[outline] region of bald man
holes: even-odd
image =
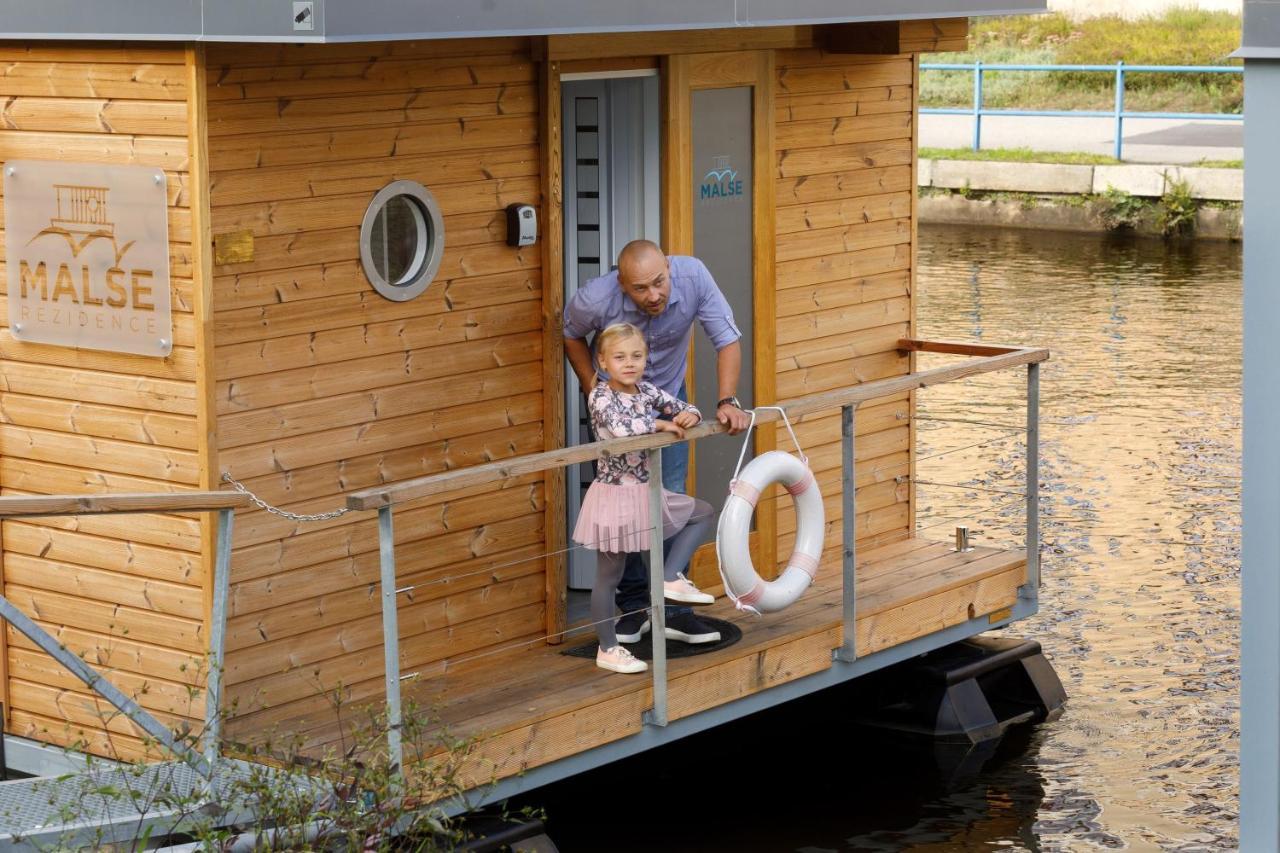
[[[689,399],[684,381],[687,372],[689,344],[695,321],[700,324],[716,351],[718,391],[715,417],[734,435],[747,427],[750,421],[735,395],[741,372],[741,334],[733,321],[732,310],[704,264],[691,256],[666,256],[657,245],[644,239],[628,243],[619,254],[617,270],[586,282],[565,306],[563,330],[566,355],[585,392],[593,387],[599,375],[587,338],[618,322],[630,322],[642,331],[650,350],[643,378],[682,400]],[[650,627],[644,611],[649,605],[648,574],[639,555],[631,555],[615,600],[625,616],[616,625],[619,642],[637,642]],[[720,633],[696,618],[688,607],[667,607],[666,637],[692,643],[718,642]],[[663,487],[684,493],[688,469],[688,443],[682,443],[662,449]]]

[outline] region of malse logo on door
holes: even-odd
[[[167,355],[172,348],[167,221],[167,191],[163,172],[155,168],[33,161],[11,161],[4,166],[6,264],[10,332],[16,340],[157,356]]]
[[[703,177],[699,190],[699,200],[701,201],[744,196],[744,191],[743,181],[739,178],[739,172],[733,169],[730,164],[730,158],[727,154],[714,157],[713,166]]]

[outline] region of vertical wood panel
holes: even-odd
[[[202,422],[193,400],[199,395],[202,338],[188,311],[200,318],[199,291],[205,282],[191,264],[200,225],[191,208],[200,189],[192,184],[193,163],[199,159],[199,119],[190,97],[202,68],[198,51],[178,45],[47,44],[18,47],[9,52],[0,131],[0,162],[21,157],[163,168],[168,182],[170,270],[177,350],[165,359],[15,342],[7,330],[7,314],[0,317],[0,437],[3,441],[0,488],[5,494],[183,490],[201,486]],[[143,684],[167,685],[174,674],[164,660],[182,659],[197,673],[203,656],[194,652],[205,636],[203,620],[172,621],[162,610],[201,601],[205,579],[200,557],[201,521],[162,516],[140,516],[127,519],[36,519],[25,525],[5,521],[0,536],[13,539],[9,551],[0,551],[0,585],[26,604],[40,603],[46,626],[95,665],[117,668],[126,692]],[[7,730],[55,740],[61,733],[29,728],[30,720],[63,720],[65,708],[89,703],[90,691],[75,682],[50,689],[43,652],[29,651],[0,631],[0,655]],[[122,724],[93,715],[77,722],[92,750],[107,755],[115,748],[140,756],[143,750]],[[121,635],[125,622],[141,630],[153,620],[159,625],[180,625],[181,631],[152,635],[144,655],[113,654],[106,650],[131,644]],[[191,565],[193,570],[172,580],[155,604],[133,593],[174,565]],[[86,532],[103,538],[91,551],[84,550]],[[199,700],[177,712],[198,718]],[[172,538],[160,531],[181,529],[196,535]]]
[[[543,289],[542,293],[544,449],[553,450],[563,446],[565,430],[564,408],[563,295],[563,163],[561,109],[560,62],[543,62],[542,66],[541,107],[541,129],[543,185],[542,199]],[[562,552],[566,546],[566,487],[565,468],[556,468],[545,472],[544,479],[546,543],[548,555],[545,566],[546,602],[546,632],[553,643],[561,643],[566,625],[567,558]]]
[[[278,75],[253,44],[217,46],[207,77],[211,219],[214,235],[245,230],[255,236],[255,258],[217,266],[213,333],[222,345],[214,370],[225,378],[217,388],[218,464],[291,512],[316,513],[334,509],[355,489],[554,447],[561,440],[560,267],[558,103],[549,74],[538,83],[527,39],[468,49],[466,41],[408,43],[355,56],[345,45],[312,45],[309,61]],[[376,605],[376,539],[372,515],[361,513],[322,522],[288,522],[255,510],[237,520],[233,558],[234,642],[228,642],[228,693],[245,697],[244,726],[263,702],[282,717],[325,712],[320,689],[355,683],[381,671],[381,636],[351,627]],[[396,515],[400,581],[429,559],[437,591],[450,573],[475,573],[513,560],[534,576],[520,582],[521,596],[536,594],[539,630],[474,631],[467,654],[560,630],[564,589],[562,558],[548,556],[563,536],[563,474],[551,471],[531,490],[510,488],[477,498],[447,495],[428,524],[412,506]],[[434,193],[445,219],[444,252],[439,275],[420,296],[405,302],[389,301],[372,290],[357,259],[359,226],[374,192],[396,179],[418,181]],[[445,613],[450,628],[402,646],[401,671],[456,654],[457,630],[524,605],[494,587],[493,596],[477,594]],[[520,249],[505,245],[504,206],[515,201],[541,206],[539,245]],[[339,553],[324,557],[302,543],[324,539],[347,542]],[[268,606],[260,590],[291,589],[289,605]],[[402,637],[414,630],[405,616]]]

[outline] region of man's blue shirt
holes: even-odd
[[[564,337],[572,339],[584,339],[614,323],[627,322],[639,328],[645,337],[649,352],[644,378],[669,393],[676,395],[686,375],[690,338],[695,320],[701,324],[705,333],[717,351],[741,338],[729,305],[704,264],[695,258],[686,256],[669,256],[671,292],[665,311],[654,317],[642,310],[621,290],[617,270],[589,281],[576,292],[564,308]]]

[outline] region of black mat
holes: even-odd
[[[666,646],[668,659],[687,657],[708,653],[730,646],[741,640],[742,632],[738,626],[731,622],[715,618],[699,615],[697,619],[720,632],[722,638],[716,643],[691,644],[676,640],[669,640]],[[646,633],[639,642],[623,644],[635,657],[647,661],[652,660],[652,633]],[[562,651],[561,654],[577,657],[595,659],[599,645],[595,640]]]

